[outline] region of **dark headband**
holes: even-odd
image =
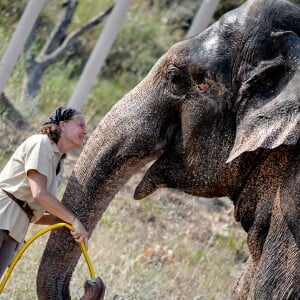
[[[71,119],[74,115],[80,114],[82,113],[77,110],[72,108],[63,107],[59,107],[53,111],[48,118],[43,124],[44,125],[53,123],[58,124],[59,124],[60,121],[67,121]]]

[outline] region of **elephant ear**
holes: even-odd
[[[261,62],[251,73],[248,79],[242,86],[239,92],[238,100],[235,108],[237,112],[237,126],[235,142],[227,161],[230,162],[243,153],[247,151],[253,151],[259,148],[273,149],[281,145],[294,145],[299,141],[300,132],[300,39],[294,32],[278,32],[273,34],[275,39],[281,39],[282,52],[276,59]]]

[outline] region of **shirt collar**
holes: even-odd
[[[52,142],[51,141],[52,147],[54,152],[59,153],[61,155],[63,155],[63,153],[59,151],[59,150],[56,143]]]

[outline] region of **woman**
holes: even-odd
[[[24,240],[28,227],[29,223],[52,225],[55,221],[55,217],[73,226],[74,230],[72,234],[76,242],[84,242],[87,247],[88,234],[81,222],[74,214],[61,204],[61,202],[55,197],[57,190],[61,166],[61,160],[67,152],[82,147],[86,134],[86,128],[84,116],[78,111],[72,108],[58,107],[50,116],[41,128],[38,134],[35,134],[25,140],[16,150],[0,174],[0,279],[12,259],[17,248]]]

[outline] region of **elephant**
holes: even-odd
[[[100,121],[85,145],[75,165],[61,201],[78,216],[91,234],[97,223],[115,195],[131,176],[145,166],[149,167],[135,190],[133,197],[138,200],[144,198],[160,188],[178,189],[186,193],[201,197],[227,197],[233,202],[235,219],[247,234],[249,259],[232,291],[232,299],[300,299],[300,146],[299,142],[300,128],[300,6],[285,0],[248,0],[237,8],[225,14],[216,22],[199,34],[174,44],[166,53],[161,56],[148,73],[135,87],[120,99]],[[80,249],[64,229],[51,233],[40,263],[37,282],[38,299],[70,300],[69,282],[80,255]]]

